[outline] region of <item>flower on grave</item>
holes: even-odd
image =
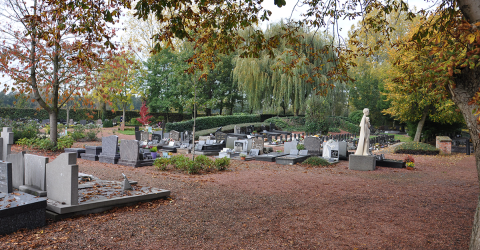
[[[168,152],[168,155],[171,155],[169,156],[173,155],[172,152]]]
[[[415,168],[415,163],[413,162],[406,162],[406,166],[408,167]]]
[[[409,163],[410,162],[415,163],[415,162],[414,158],[410,155],[407,155],[405,159],[403,160],[407,163]]]

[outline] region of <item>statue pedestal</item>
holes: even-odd
[[[350,155],[349,156],[349,169],[351,170],[372,171],[376,169],[376,157],[371,155],[356,155],[352,154]]]

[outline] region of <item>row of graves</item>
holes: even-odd
[[[123,181],[116,181],[102,180],[90,175],[79,173],[77,162],[77,152],[70,152],[62,153],[52,161],[47,157],[29,154],[24,151],[12,154],[11,149],[13,142],[13,133],[11,128],[4,127],[1,134],[0,143],[0,235],[14,232],[22,228],[35,228],[44,226],[46,218],[57,220],[81,214],[96,213],[110,209],[114,207],[133,204],[137,202],[163,198],[170,195],[170,191],[156,188],[144,187],[134,181],[130,181],[123,174]],[[109,148],[104,151],[109,152]]]

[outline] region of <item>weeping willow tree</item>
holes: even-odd
[[[258,58],[237,56],[234,61],[235,65],[233,72],[234,79],[238,84],[240,89],[245,92],[250,107],[257,110],[266,108],[283,109],[284,113],[291,108],[296,115],[304,111],[308,97],[313,93],[321,92],[325,93],[335,85],[327,80],[327,72],[332,66],[333,52],[325,53],[325,45],[330,44],[332,39],[322,33],[310,32],[303,28],[298,29],[295,42],[287,41],[283,37],[286,24],[282,22],[269,26],[265,32],[265,37],[278,45],[274,51],[274,56],[264,50],[259,52]],[[261,31],[251,28],[243,30],[241,34],[247,45],[252,36]],[[297,67],[288,67],[295,63]]]

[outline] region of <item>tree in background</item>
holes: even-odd
[[[282,22],[269,26],[265,32],[265,37],[273,41],[278,45],[274,50],[274,57],[267,51],[260,52],[258,58],[252,56],[243,58],[241,50],[235,61],[235,67],[233,75],[239,86],[246,94],[248,102],[254,109],[261,109],[267,107],[282,108],[284,115],[291,106],[296,116],[304,111],[307,98],[315,91],[322,91],[324,95],[335,83],[327,80],[327,75],[332,65],[334,53],[327,54],[323,57],[314,56],[315,51],[324,50],[324,46],[330,42],[328,37],[303,29],[295,34],[302,42],[294,43],[281,36],[287,24]],[[245,38],[246,43],[250,42],[250,33],[258,32],[253,27],[241,32]],[[296,64],[297,67],[290,70],[286,70],[291,64]]]
[[[123,51],[118,54],[105,61],[105,63],[99,70],[96,80],[98,84],[94,93],[97,98],[98,99],[109,104],[115,109],[120,109],[123,111],[122,130],[125,125],[125,112],[129,103],[133,110],[132,97],[137,94],[142,80],[142,70],[140,67],[141,64],[137,61],[134,54],[124,51]]]
[[[434,63],[430,55],[432,48],[428,46],[423,47],[418,50],[402,46],[389,49],[389,59],[392,66],[385,85],[387,100],[391,102],[390,107],[383,112],[404,123],[412,122],[417,123],[415,130],[414,141],[419,142],[421,138],[423,128],[427,119],[440,124],[446,124],[463,123],[463,118],[456,105],[450,98],[445,97],[449,95],[443,84],[438,84],[435,79],[425,73],[425,66],[430,65]],[[419,22],[415,22],[412,28],[404,41],[408,41],[414,33],[418,31]]]
[[[112,15],[119,15],[119,6],[100,1],[89,3],[82,1],[75,2],[35,0],[27,4],[18,0],[4,0],[4,8],[0,11],[3,24],[0,28],[1,41],[0,46],[0,71],[9,76],[13,81],[13,87],[5,85],[5,89],[33,95],[36,102],[49,113],[50,121],[50,139],[55,145],[57,141],[57,117],[60,108],[73,97],[90,91],[95,83],[88,80],[90,74],[106,51],[104,45],[109,47],[113,44],[107,39],[114,34],[106,23],[113,21]]]

